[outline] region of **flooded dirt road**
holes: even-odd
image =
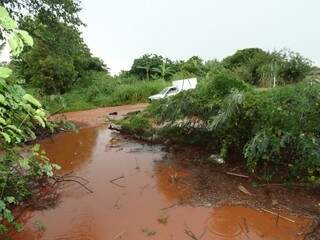
[[[284,240],[302,239],[301,233],[306,230],[310,220],[306,218],[291,216],[284,213],[281,217],[239,205],[216,208],[206,207],[196,207],[186,204],[181,204],[192,192],[193,186],[183,180],[191,176],[190,171],[183,168],[172,159],[161,145],[149,145],[126,139],[117,133],[110,130],[106,126],[97,124],[101,126],[88,127],[80,129],[78,133],[71,132],[58,135],[51,139],[46,139],[40,143],[50,159],[62,167],[59,174],[65,174],[72,171],[72,175],[81,176],[88,181],[87,187],[94,192],[90,193],[74,182],[65,182],[61,188],[61,195],[57,204],[52,208],[40,211],[29,211],[24,213],[20,220],[26,225],[21,233],[13,235],[14,240],[109,240],[130,239],[134,240],[149,239],[179,239],[207,240],[211,239],[224,240],[234,239],[239,240],[279,239]],[[87,120],[94,117],[86,116]]]

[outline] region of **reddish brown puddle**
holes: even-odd
[[[70,133],[62,134],[42,142],[42,146],[46,151],[51,160],[62,166],[61,174],[73,171],[73,175],[81,176],[89,181],[88,186],[94,193],[89,193],[76,183],[70,182],[63,185],[60,201],[56,207],[41,211],[31,211],[24,214],[22,220],[25,224],[24,230],[12,238],[16,240],[105,240],[128,239],[138,240],[143,239],[222,239],[279,239],[283,240],[300,239],[299,234],[309,224],[308,220],[289,216],[294,222],[279,218],[271,214],[240,206],[233,206],[214,209],[177,204],[192,192],[192,187],[182,180],[191,174],[164,158],[165,152],[161,146],[151,146],[124,139],[104,127],[84,128],[77,133]]]

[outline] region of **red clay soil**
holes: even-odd
[[[59,114],[53,116],[49,119],[56,121],[65,120],[73,122],[77,124],[78,126],[83,127],[95,127],[100,125],[104,123],[106,123],[106,117],[111,113],[117,113],[119,116],[127,114],[129,112],[137,111],[142,110],[148,106],[148,104],[146,103],[140,103],[142,104],[129,105],[125,105],[112,107],[108,107],[100,108],[89,110],[75,112],[71,112]]]

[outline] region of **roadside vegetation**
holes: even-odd
[[[38,145],[33,146],[31,150],[26,150],[23,152],[21,148],[23,143],[36,138],[35,131],[38,128],[47,128],[53,130],[53,125],[47,121],[46,114],[40,102],[31,95],[26,93],[19,83],[10,79],[12,72],[10,68],[2,66],[0,68],[0,141],[1,145],[0,166],[0,236],[12,228],[20,231],[21,225],[16,221],[11,209],[13,205],[19,205],[31,195],[31,186],[40,179],[53,176],[53,170],[59,166],[50,163],[48,159]],[[0,25],[3,43],[8,41],[13,55],[18,57],[25,47],[33,46],[33,39],[27,32],[19,29],[16,22],[12,19],[7,11],[5,7],[0,6]]]
[[[311,69],[310,61],[297,54],[289,52],[267,53],[257,49],[248,49],[239,51],[221,62],[214,62],[211,69],[201,76],[197,90],[186,91],[170,98],[151,104],[146,111],[125,119],[120,122],[124,131],[135,134],[146,136],[150,139],[156,138],[166,141],[203,146],[207,146],[208,150],[218,155],[228,162],[237,161],[244,165],[249,173],[253,174],[266,181],[286,182],[290,181],[317,184],[320,178],[320,142],[318,126],[320,97],[320,85],[317,75],[310,73]]]

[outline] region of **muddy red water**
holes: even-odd
[[[286,215],[291,221],[263,212],[242,206],[227,206],[216,209],[212,208],[196,207],[178,204],[192,192],[192,187],[182,180],[186,177],[190,177],[190,172],[184,170],[166,157],[166,153],[160,145],[152,146],[125,139],[116,133],[108,130],[106,126],[83,128],[77,133],[65,133],[43,141],[41,145],[46,151],[51,160],[57,163],[62,167],[61,174],[72,171],[74,175],[83,177],[89,181],[88,187],[94,192],[89,193],[79,185],[71,182],[63,185],[60,200],[56,207],[45,210],[26,212],[21,219],[25,225],[24,230],[20,233],[13,236],[15,240],[103,240],[129,239],[137,240],[144,239],[216,239],[220,240],[233,239],[277,239],[281,240],[302,239],[299,234],[310,224],[309,220]]]

